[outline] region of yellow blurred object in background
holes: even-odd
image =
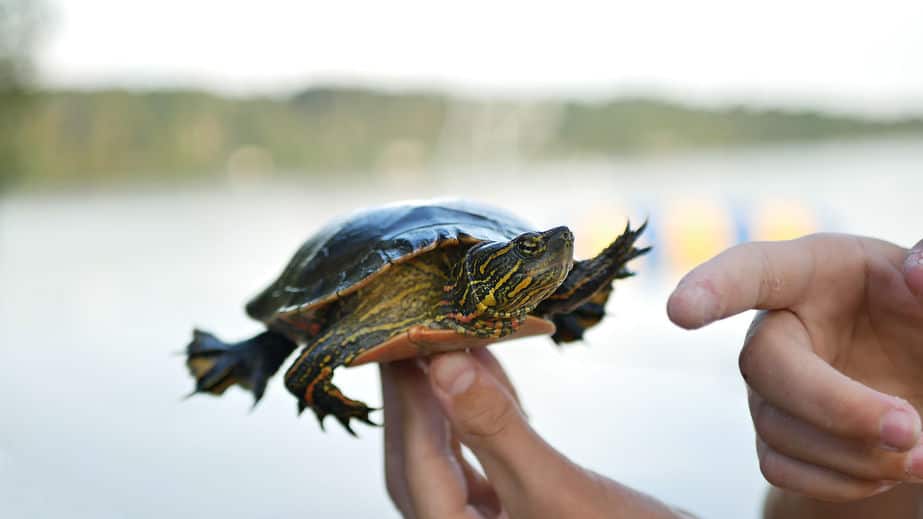
[[[664,235],[662,240],[670,270],[675,273],[684,272],[713,256],[733,244],[734,238],[731,213],[719,203],[713,200],[702,198],[680,199],[669,205],[662,223]]]
[[[575,242],[575,258],[588,258],[594,256],[611,243],[614,236],[618,236],[622,231],[626,223],[626,215],[629,214],[621,204],[598,205],[592,206],[583,212],[580,222],[575,230],[577,235]],[[635,228],[641,222],[635,222]]]
[[[753,216],[753,240],[789,240],[815,232],[819,229],[816,213],[803,204],[795,201],[787,200],[768,200],[759,204]]]

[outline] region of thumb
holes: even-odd
[[[904,262],[904,275],[905,281],[909,289],[919,298],[923,299],[923,240],[920,240],[910,251]]]
[[[490,372],[487,368],[472,356],[463,352],[452,352],[433,357],[429,369],[430,382],[456,437],[473,451],[504,503],[511,504],[548,483],[556,473],[565,478],[575,466],[549,445],[531,428],[512,394]]]

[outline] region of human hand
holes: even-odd
[[[883,241],[846,235],[818,234],[787,242],[751,243],[735,246],[686,274],[669,299],[667,310],[672,321],[689,330],[750,309],[761,309],[748,331],[740,357],[740,368],[749,390],[749,405],[757,436],[757,450],[762,472],[772,485],[824,500],[838,501],[858,499],[881,493],[902,482],[923,482],[923,447],[920,443],[920,412],[923,407],[923,241],[910,251]]]
[[[506,518],[615,517],[652,518],[683,517],[656,501],[578,466],[550,446],[531,428],[522,412],[513,388],[497,360],[484,348],[470,353],[456,352],[433,356],[428,366],[421,361],[408,360],[381,365],[384,407],[386,480],[389,496],[405,517],[417,519],[440,518]],[[462,456],[461,443],[469,447],[484,469],[486,478]]]

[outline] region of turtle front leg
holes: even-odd
[[[613,280],[629,277],[634,274],[625,267],[629,261],[648,252],[651,247],[637,248],[634,244],[646,228],[646,222],[635,230],[631,230],[630,225],[626,225],[625,231],[597,256],[591,259],[575,262],[574,266],[558,289],[539,304],[533,313],[553,320],[560,331],[552,337],[557,342],[568,342],[582,338],[583,331],[599,322],[604,315],[604,306],[611,292]]]
[[[552,315],[551,319],[555,326],[555,331],[551,338],[556,344],[572,342],[582,340],[585,331],[599,323],[606,316],[605,306],[612,291],[611,284],[603,287],[595,293],[585,302],[569,313],[556,314]]]
[[[319,421],[321,428],[324,429],[324,418],[329,415],[333,415],[351,435],[357,436],[350,424],[350,419],[355,419],[373,426],[379,425],[369,419],[369,415],[374,409],[359,401],[351,399],[344,395],[338,387],[332,383],[334,369],[340,364],[331,355],[317,356],[312,349],[307,349],[286,373],[285,382],[287,389],[297,397],[299,414],[310,407]]]

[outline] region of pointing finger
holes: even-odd
[[[744,243],[731,248],[692,270],[680,282],[669,298],[667,309],[670,319],[679,326],[690,329],[698,328],[720,319],[751,309],[779,309],[789,307],[800,301],[811,286],[815,276],[819,250],[827,261],[847,261],[856,256],[843,249],[855,246],[853,242],[833,235],[813,235],[792,241]],[[841,269],[841,265],[824,264],[826,270]]]

